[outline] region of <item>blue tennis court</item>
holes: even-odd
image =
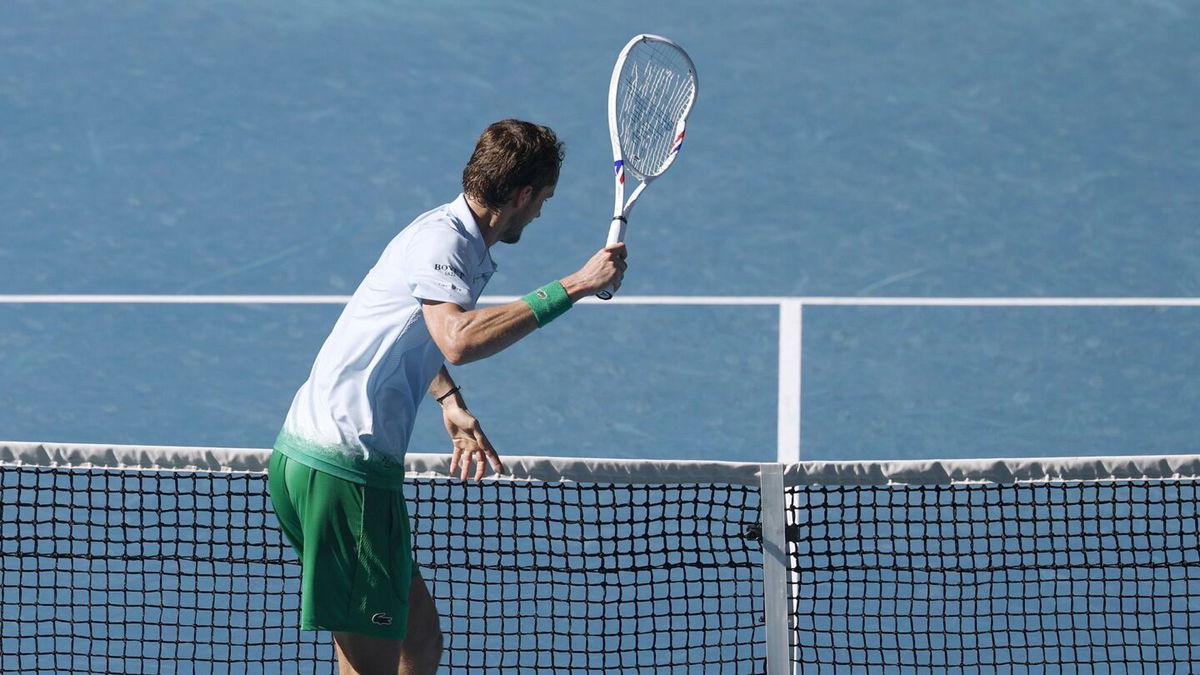
[[[568,155],[557,196],[521,245],[495,252],[500,267],[488,293],[517,295],[579,265],[603,240],[611,194],[603,95],[615,50],[634,32],[666,33],[689,49],[701,75],[700,96],[681,161],[639,204],[629,233],[632,267],[624,293],[631,296],[1196,297],[1199,289],[1200,150],[1197,9],[1188,2],[895,7],[892,3],[681,5],[527,3],[508,12],[477,1],[447,7],[365,2],[52,3],[9,3],[0,9],[1,294],[348,295],[394,233],[415,214],[455,196],[459,172],[480,129],[496,117],[521,116],[549,124],[567,141]],[[815,307],[804,314],[802,456],[825,459],[1181,452],[1194,449],[1200,315],[1192,308],[930,308]],[[28,304],[0,303],[0,427],[10,439],[265,447],[337,312],[337,305]],[[779,350],[777,309],[754,306],[589,306],[496,360],[457,371],[501,452],[579,456],[770,459],[775,456]],[[443,447],[437,420],[424,419],[414,444],[423,451]]]
[[[551,125],[568,145],[556,196],[518,246],[498,248],[489,296],[517,296],[576,269],[604,242],[613,194],[604,98],[615,53],[634,33],[663,33],[688,48],[700,75],[699,98],[680,160],[640,201],[629,228],[630,265],[619,303],[584,305],[501,355],[453,372],[501,455],[773,462],[784,448],[815,460],[1194,454],[1200,391],[1200,123],[1200,3],[1181,1],[1063,3],[701,2],[526,3],[228,0],[193,2],[16,0],[0,7],[0,441],[267,448],[341,306],[390,239],[415,215],[453,198],[476,136],[492,120],[513,116]],[[777,542],[803,527],[818,533],[790,552],[792,648],[846,665],[896,652],[943,659],[899,664],[944,673],[981,653],[1033,670],[1064,657],[1081,673],[1091,660],[1182,664],[1196,661],[1195,467],[1183,476],[1170,464],[1096,508],[1095,490],[1008,489],[996,510],[989,491],[966,486],[857,489],[836,482],[787,488],[792,521],[778,522]],[[93,499],[78,474],[21,468],[5,487],[20,498],[21,524],[52,508],[63,523],[103,509],[94,530],[150,537],[150,572],[246,559],[254,576],[288,556],[263,522],[256,483],[238,497],[221,481],[201,500],[184,477],[178,512],[203,523],[193,548],[160,554],[156,537],[122,508],[177,510],[143,475],[95,478]],[[146,561],[94,555],[63,526],[41,541],[6,525],[4,542],[49,566],[13,569],[12,637],[53,605],[142,605],[144,587],[123,585]],[[705,566],[704,582],[738,588],[730,634],[746,634],[747,668],[760,662],[765,576],[757,491],[736,511],[681,518],[718,526],[697,539],[735,547],[737,564]],[[638,604],[699,602],[669,550],[670,584],[648,565],[610,587]],[[598,648],[600,669],[627,656],[647,667],[660,655],[639,614],[608,603],[634,638]],[[437,415],[426,407],[411,443],[414,454],[448,449]],[[688,615],[669,634],[695,662],[721,661],[740,648],[694,647]],[[526,658],[571,658],[535,648],[548,627],[539,600],[528,604]],[[948,607],[972,607],[1000,622],[1029,597],[1025,618],[1005,626],[942,618]],[[201,577],[196,597],[210,603],[213,588],[244,577],[237,565]],[[114,641],[141,639],[115,609],[98,623]],[[640,487],[597,497],[604,507],[642,506]],[[883,584],[863,580],[882,553],[899,562]],[[589,584],[581,624],[609,621]],[[67,637],[57,647],[86,664],[88,640]],[[231,532],[233,554],[212,551],[210,529]],[[583,557],[635,540],[587,539]],[[533,537],[554,547],[562,517],[539,515],[553,535]],[[522,568],[530,550],[485,552]],[[976,537],[993,557],[954,547]],[[289,651],[271,658],[282,673],[297,660]],[[1052,609],[1079,623],[1039,623]],[[227,649],[220,632],[196,649]],[[882,636],[870,644],[840,644],[863,633]],[[281,623],[265,644],[295,632]],[[229,527],[226,509],[251,517]],[[933,633],[950,642],[911,644]],[[161,653],[126,655],[155,664]],[[453,497],[426,504],[453,509]]]

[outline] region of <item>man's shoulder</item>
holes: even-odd
[[[463,238],[468,238],[468,231],[456,207],[456,202],[452,201],[438,206],[425,212],[418,216],[400,232],[400,236],[440,236],[448,238],[454,237]]]
[[[405,250],[409,253],[424,251],[431,252],[440,250],[466,252],[486,247],[475,228],[466,223],[457,200],[430,210],[418,217],[397,236],[395,243],[402,243]]]
[[[425,237],[442,238],[447,240],[456,239],[467,240],[468,236],[460,220],[447,210],[438,209],[427,213],[412,222],[403,232],[412,237]]]
[[[480,260],[486,258],[486,247],[462,221],[462,217],[453,201],[430,210],[415,219],[391,241],[368,276],[368,286],[392,287],[396,284],[384,281],[389,278],[416,291],[426,281],[435,285],[447,285],[452,293],[467,292],[478,271]],[[455,301],[460,303],[465,300],[459,296]]]

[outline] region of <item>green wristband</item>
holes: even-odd
[[[563,314],[572,307],[572,302],[560,281],[554,281],[524,296],[522,300],[527,303],[533,312],[539,327],[543,327],[554,319]]]

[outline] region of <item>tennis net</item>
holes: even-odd
[[[405,488],[413,524],[414,554],[437,602],[447,640],[443,662],[448,673],[724,672],[759,673],[763,659],[761,553],[751,534],[759,521],[752,467],[679,463],[654,465],[505,458],[516,478],[466,483],[447,479],[445,457],[412,456]],[[0,472],[4,517],[0,539],[2,672],[237,672],[248,662],[265,672],[330,672],[334,658],[326,636],[299,632],[299,567],[274,525],[265,478],[267,451],[0,444]],[[687,479],[716,466],[717,481]]]
[[[445,457],[410,456],[407,485],[417,559],[435,597],[447,636],[443,670],[456,673],[781,672],[1191,672],[1200,656],[1200,544],[1197,503],[1200,456],[988,462],[813,462],[794,465],[505,458],[513,476],[469,484],[447,478]],[[229,672],[253,663],[255,672],[332,671],[333,655],[325,635],[298,632],[299,566],[277,532],[266,495],[266,450],[0,443],[0,484],[4,515],[0,541],[0,672]]]
[[[798,467],[785,497],[789,516],[791,637],[799,672],[1048,673],[1200,673],[1200,528],[1196,456],[1037,461],[851,463]]]

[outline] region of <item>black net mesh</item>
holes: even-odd
[[[413,523],[416,557],[438,603],[447,637],[442,671],[458,673],[759,672],[763,671],[761,549],[754,537],[758,516],[758,490],[735,485],[654,486],[488,481],[479,484],[413,479],[406,487]],[[299,632],[299,566],[274,525],[263,474],[24,468],[0,468],[4,517],[0,539],[2,672],[235,672],[252,663],[255,672],[331,672],[334,659],[327,635]]]
[[[793,639],[800,673],[868,672],[1043,673],[1194,673],[1200,663],[1200,540],[1198,530],[1196,481],[1114,481],[1006,485],[797,487],[788,489]]]
[[[953,485],[805,486],[787,488],[792,656],[800,673],[1191,673],[1200,661],[1200,528],[1196,481],[1182,479]],[[447,639],[442,672],[461,673],[762,673],[766,663],[759,493],[757,487],[737,485],[643,485],[493,480],[477,483],[415,478],[405,486],[413,521],[415,554],[436,599]],[[1,466],[3,521],[0,531],[0,672],[241,672],[332,672],[333,658],[327,635],[298,632],[299,567],[274,526],[263,473],[55,469]]]
[[[297,630],[299,606],[298,566],[275,526],[266,498],[265,474],[60,470],[4,467],[0,471],[4,515],[0,533],[0,560],[2,605],[0,673],[233,672],[246,663],[273,673],[311,672],[314,662],[332,663],[332,648]]]

